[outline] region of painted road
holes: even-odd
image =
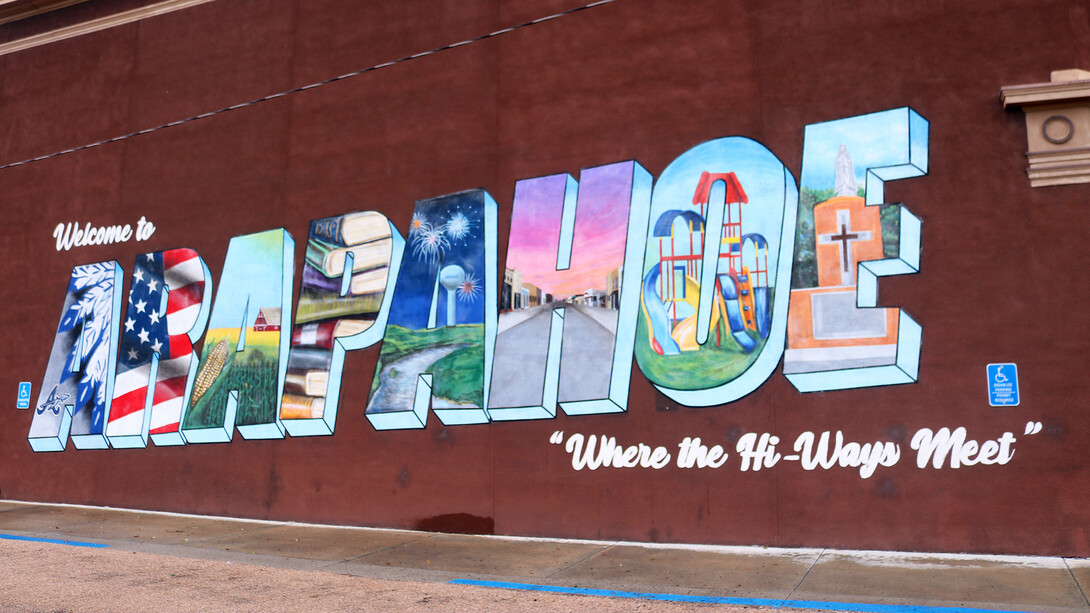
[[[617,310],[559,303],[501,314],[489,402],[490,408],[541,405],[549,338],[554,309],[564,309],[560,375],[560,401],[568,401],[605,398],[608,392],[617,318]]]

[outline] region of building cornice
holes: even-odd
[[[87,0],[0,0],[0,25],[16,21],[81,3]]]
[[[1086,183],[1090,183],[1090,71],[1075,69],[1052,71],[1050,82],[1002,87],[1000,95],[1004,108],[1021,108],[1025,115],[1027,140],[1027,174],[1032,187]]]
[[[1004,107],[1057,103],[1085,99],[1090,99],[1090,79],[1077,81],[1060,83],[1045,83],[1011,86],[1002,88],[1000,96]]]
[[[214,0],[167,0],[158,3],[57,29],[1,44],[0,45],[0,56],[110,28],[130,23],[206,3]],[[56,5],[67,1],[70,5],[84,0],[57,0]],[[4,7],[0,5],[0,15]],[[43,1],[36,4],[48,4]],[[34,4],[32,1],[24,4]]]

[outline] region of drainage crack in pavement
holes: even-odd
[[[1068,562],[1068,558],[1061,558],[1071,578],[1075,584],[1083,598],[1083,600],[1087,605],[1090,609],[1090,599],[1088,599],[1085,591],[1075,575]]]
[[[778,607],[783,607],[788,602],[794,600],[794,595],[805,581],[814,568],[816,567],[826,552],[828,550],[823,548],[819,552],[817,556],[803,575],[783,600],[779,603]]]
[[[618,543],[614,542],[605,545],[599,549],[590,553],[559,568],[545,576],[546,579],[553,579],[558,575],[572,568],[604,553],[607,551],[616,547]]]

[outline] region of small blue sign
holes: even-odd
[[[988,364],[987,369],[989,396],[990,406],[1019,406],[1019,392],[1017,366],[1013,363],[1005,363],[1003,364]]]
[[[30,382],[20,382],[18,390],[17,407],[19,409],[28,409],[30,406],[31,384]]]

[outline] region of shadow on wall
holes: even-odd
[[[494,519],[489,517],[480,517],[462,513],[455,513],[436,516],[418,520],[413,529],[421,531],[466,534],[485,534],[490,535],[494,534]]]

